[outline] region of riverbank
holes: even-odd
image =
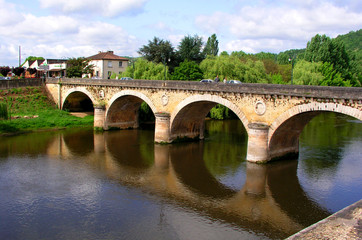
[[[53,102],[49,100],[43,87],[26,87],[24,88],[19,88],[4,90],[0,90],[0,103],[4,103],[8,106],[9,116],[9,120],[0,120],[0,135],[4,136],[31,132],[35,131],[39,131],[59,129],[74,127],[88,127],[92,126],[94,117],[91,114],[83,117],[79,117],[72,115],[68,112],[59,110]]]
[[[323,220],[318,222],[303,230],[289,237],[287,240],[306,239],[304,240],[325,239],[361,239],[362,235],[362,200],[359,201],[343,209]]]

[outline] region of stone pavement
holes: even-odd
[[[362,240],[362,199],[357,202],[341,210],[325,219],[318,222],[314,224],[287,238],[287,240],[294,240],[298,239],[309,240],[316,240],[314,239],[323,240],[353,240],[355,239]]]

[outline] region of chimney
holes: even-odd
[[[107,52],[113,54],[115,52],[111,51],[109,51]]]

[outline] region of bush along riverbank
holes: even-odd
[[[0,90],[0,135],[12,134],[16,133],[36,131],[37,130],[58,129],[70,127],[92,127],[94,116],[87,116],[83,118],[73,116],[67,112],[59,110],[55,104],[51,101],[48,98],[43,87],[27,87],[25,88],[20,88],[5,90]],[[8,109],[6,111],[4,106]]]

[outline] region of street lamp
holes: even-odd
[[[291,57],[293,58],[289,58],[289,63],[290,61],[292,65],[291,76],[291,85],[293,85],[293,71],[295,60],[295,56]]]
[[[166,80],[167,72],[166,65],[167,67],[167,62],[170,62],[172,60],[169,58],[167,59],[162,53],[163,64],[164,62],[165,72],[164,70],[165,73],[164,80]]]

